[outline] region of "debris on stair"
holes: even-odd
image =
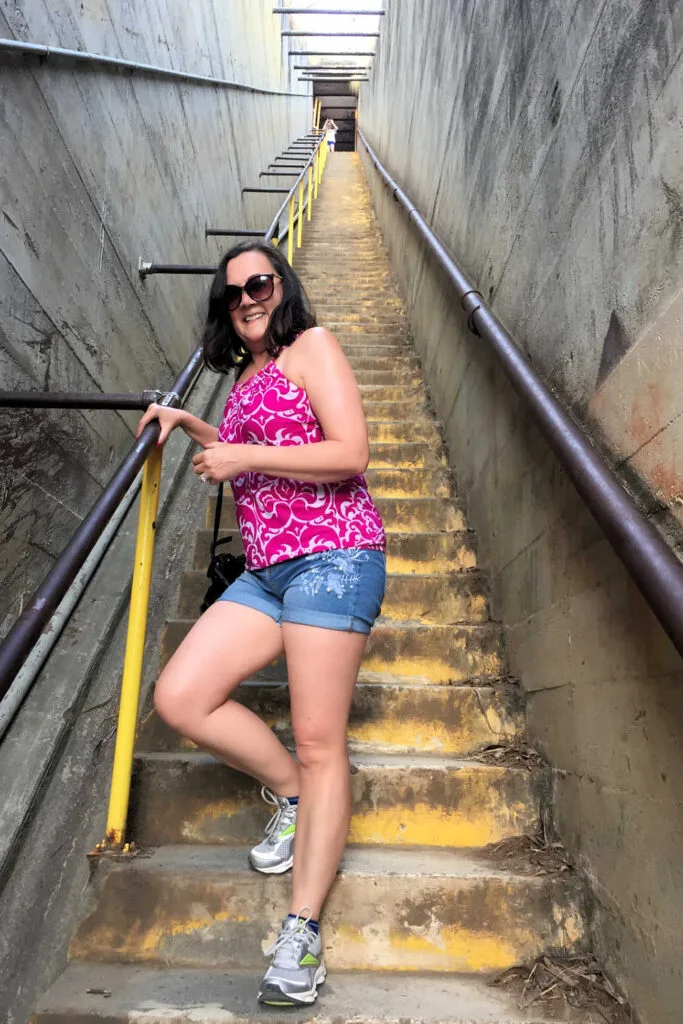
[[[557,875],[573,870],[573,865],[566,850],[561,842],[548,839],[542,831],[535,835],[513,836],[484,848],[481,855],[486,860],[500,867],[520,874],[536,876]]]
[[[543,955],[533,963],[515,966],[501,973],[490,983],[495,986],[503,987],[517,998],[519,1007],[525,1009],[537,1003],[554,1011],[566,1006],[583,1011],[583,1016],[578,1018],[577,1024],[631,1024],[633,1018],[628,1004],[605,975],[594,957],[556,958]]]
[[[540,753],[533,748],[525,745],[490,744],[471,755],[470,759],[486,764],[509,768],[526,768],[530,771],[546,768],[547,763]]]

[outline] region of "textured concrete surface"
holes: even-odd
[[[549,1024],[550,1020],[587,1024],[586,1015],[571,1010],[564,1001],[557,1017],[551,1007],[518,1009],[501,991],[476,978],[409,974],[397,979],[395,973],[350,973],[329,978],[316,1008],[258,1009],[253,999],[261,977],[255,973],[228,974],[224,971],[156,970],[133,965],[73,964],[43,1001],[35,1019],[42,1024],[182,1024],[229,1024],[247,1020],[255,1024],[290,1021],[315,1024],[361,1020],[366,1022],[425,1021],[452,1024]]]
[[[186,83],[65,63],[0,56],[0,363],[0,388],[116,392],[168,387],[198,341],[207,288],[205,277],[152,277],[141,283],[136,272],[139,256],[158,262],[211,263],[228,240],[203,238],[206,224],[251,228],[266,227],[277,206],[277,196],[242,196],[241,187],[258,183],[258,174],[291,140],[307,131],[311,99],[288,95],[287,64],[282,59],[279,19],[268,0],[108,5],[93,1],[0,3],[0,36],[77,49],[240,81],[273,94]],[[4,635],[101,490],[130,442],[135,413],[31,411],[0,411],[3,446],[0,523],[0,635]]]
[[[284,94],[290,88],[281,59],[280,24],[266,0],[152,5],[33,1],[0,4],[0,36],[89,51],[244,82],[260,92],[176,82],[56,61],[0,57],[0,389],[130,391],[169,386],[197,343],[207,286],[206,278],[137,278],[138,257],[167,262],[212,262],[224,243],[204,240],[205,223],[220,220],[229,226],[260,227],[274,208],[274,197],[242,199],[241,186],[256,183],[259,171],[308,124],[310,100]],[[103,835],[111,746],[135,526],[135,506],[2,746],[3,796],[0,849],[3,978],[0,1017],[13,1024],[26,1020],[36,1000],[62,966],[88,870],[84,855]],[[0,411],[3,457],[0,469],[0,635],[4,634],[69,539],[130,445],[137,413]],[[198,512],[196,483],[190,475],[174,497],[178,519],[161,520],[150,619],[159,616],[187,542],[186,521]],[[168,447],[162,492],[187,455],[188,446],[175,437]],[[203,413],[217,381],[209,377],[199,385],[189,407]],[[158,634],[152,634],[147,654],[158,665]]]
[[[497,624],[464,624],[453,626],[423,626],[406,623],[384,622],[380,620],[375,626],[368,640],[361,666],[360,678],[365,682],[374,677],[395,677],[395,681],[418,681],[422,679],[447,686],[456,683],[486,682],[498,679],[504,671],[504,655],[501,632]],[[162,660],[164,665],[193,626],[194,620],[175,620],[168,621],[164,629],[162,645]],[[261,672],[259,678],[281,680],[286,679],[286,666],[283,656]]]
[[[508,682],[498,626],[477,612],[469,621],[423,623],[416,606],[379,623],[372,636],[354,710],[355,742],[368,724],[363,751],[354,750],[351,767],[355,809],[351,840],[321,919],[326,956],[333,971],[379,971],[377,990],[369,996],[361,1019],[385,1020],[402,992],[405,973],[432,972],[431,984],[456,994],[454,975],[484,975],[544,951],[579,953],[587,948],[588,893],[580,874],[557,870],[540,877],[525,857],[504,860],[490,848],[462,848],[513,833],[515,848],[526,845],[520,833],[536,829],[549,797],[547,772],[519,770],[439,753],[439,742],[475,745],[483,730],[522,738],[520,692]],[[145,973],[133,981],[134,992],[146,985],[151,1012],[164,987],[151,980],[153,967],[163,967],[174,979],[165,991],[182,990],[185,966],[252,972],[274,936],[287,899],[290,879],[265,877],[248,869],[245,844],[266,817],[255,785],[168,735],[149,713],[149,700],[139,735],[132,833],[150,843],[138,856],[99,860],[88,888],[84,914],[70,948],[72,958],[84,960],[97,988],[101,961],[145,964]],[[326,247],[333,215],[342,215],[340,247],[347,249],[376,230],[356,155],[336,154],[324,179],[318,217],[308,235],[307,256],[321,241],[327,262],[335,257]],[[460,535],[466,528],[449,478],[445,496],[379,498],[388,516],[389,544],[403,545],[407,528],[428,545],[431,533]],[[285,717],[284,686],[269,687],[251,680],[239,694],[282,731]],[[389,572],[398,579],[448,579],[454,590],[463,585],[465,571],[451,572],[448,556],[426,561],[421,575],[399,563]],[[70,997],[76,1021],[93,1009],[87,993],[75,993],[66,974],[63,986],[46,997],[44,1013],[65,1014]],[[464,976],[463,1003],[442,1019],[468,1013],[477,1021],[490,1019],[495,1006]],[[374,352],[361,327],[381,321],[381,314],[371,311],[358,317],[360,330],[344,339],[351,351]],[[343,1000],[335,1002],[334,973],[315,1010],[348,1020]],[[165,632],[165,655],[175,645],[190,621],[176,618]],[[201,1004],[188,1019],[225,1016],[222,994],[212,1008]],[[405,427],[413,423],[414,409],[404,402],[386,402]],[[501,1001],[498,1024],[520,1018],[510,998]],[[482,667],[493,676],[475,690],[470,685]],[[350,293],[357,270],[337,272]],[[416,988],[421,1017],[431,1016],[421,988]],[[157,1007],[159,1016],[183,1017],[183,1009]],[[385,999],[386,969],[393,970],[392,997]],[[394,348],[414,360],[405,336]],[[393,447],[398,460],[405,460],[404,438]],[[406,487],[409,474],[397,469],[398,490]],[[263,673],[285,678],[281,662]],[[395,532],[396,520],[414,524]],[[456,680],[460,669],[469,672],[463,684]],[[115,1018],[127,1010],[119,998]],[[472,591],[465,583],[463,609]],[[381,249],[375,259],[387,268]],[[130,1020],[138,1011],[129,1003]]]
[[[660,528],[680,551],[683,466],[680,439],[683,366],[681,359],[681,142],[683,25],[678,5],[651,0],[593,3],[413,0],[389,6],[373,80],[361,88],[359,123],[384,162],[566,405],[581,419]],[[510,666],[528,691],[530,739],[544,749],[556,769],[557,819],[563,837],[592,875],[599,902],[595,945],[648,1024],[673,1024],[680,1020],[681,958],[683,783],[680,757],[682,664],[478,338],[469,335],[440,273],[434,268],[402,213],[368,169],[377,210],[463,500],[479,542],[479,563],[492,571],[493,613],[508,625]]]
[[[466,757],[491,744],[515,743],[523,740],[525,724],[524,708],[519,688],[513,686],[483,687],[454,687],[377,684],[359,684],[354,691],[349,726],[349,748],[353,753],[371,751],[388,753],[423,752]],[[289,710],[288,685],[275,683],[268,685],[246,682],[236,691],[235,698],[258,713],[289,748],[294,749]],[[138,734],[138,752],[164,752],[197,749],[191,741],[185,740],[163,723],[154,711],[145,715]]]
[[[539,806],[546,806],[550,780],[546,771],[488,766],[422,752],[377,755],[374,746],[371,753],[353,753],[352,766],[353,815],[348,842],[372,846],[414,846],[459,849],[485,846],[518,835],[536,835],[539,829]],[[136,765],[136,788],[133,833],[145,848],[179,843],[255,845],[260,839],[270,814],[260,800],[260,786],[241,773],[229,770],[208,755],[194,752],[138,754]]]
[[[67,947],[75,926],[90,871],[85,855],[103,838],[110,781],[114,731],[126,633],[128,601],[138,511],[135,503],[0,747],[0,773],[4,781],[0,818],[0,895],[2,984],[0,988],[0,1019],[8,1024],[24,1024],[41,994],[65,965]],[[149,623],[160,620],[178,583],[177,564],[191,557],[187,523],[203,520],[206,494],[186,466],[187,450],[180,436],[172,438],[165,459],[167,473],[162,476],[162,501],[156,544]],[[209,376],[193,393],[189,408],[214,418],[219,417],[226,388],[221,380],[215,400],[210,397],[217,380]],[[150,625],[145,650],[143,692],[154,682],[159,658],[159,632]],[[175,463],[179,475],[170,501],[164,502]]]
[[[439,850],[347,849],[321,918],[326,963],[336,971],[363,969],[487,974],[533,958],[546,950],[578,956],[586,949],[584,886],[576,876],[527,877],[495,869],[471,854]],[[275,938],[289,899],[290,879],[285,876],[265,876],[249,869],[244,848],[184,846],[158,848],[152,855],[135,858],[131,863],[100,863],[90,895],[90,906],[69,946],[72,960],[146,963],[173,966],[223,966],[227,969],[249,969]]]

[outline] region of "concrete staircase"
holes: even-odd
[[[287,909],[289,878],[265,877],[248,870],[246,848],[260,838],[268,815],[255,782],[226,768],[173,735],[151,712],[144,716],[139,735],[130,833],[145,855],[97,863],[85,913],[71,944],[71,965],[46,996],[34,1019],[43,1022],[226,1022],[235,1019],[423,1020],[496,1024],[580,1019],[564,1009],[560,1018],[540,1008],[522,1009],[488,981],[494,973],[543,953],[579,954],[587,950],[585,893],[573,873],[536,875],[522,857],[500,863],[490,845],[536,833],[550,801],[550,777],[545,769],[485,763],[474,756],[487,745],[522,745],[525,725],[522,695],[507,679],[502,631],[489,617],[486,578],[478,567],[475,545],[462,513],[427,398],[356,154],[333,155],[304,245],[295,260],[322,322],[336,332],[354,366],[364,399],[371,440],[369,483],[388,529],[388,585],[383,614],[369,642],[351,714],[350,735],[354,798],[350,843],[321,921],[330,976],[314,1008],[278,1012],[256,1006],[255,995],[263,969],[262,942],[272,940]],[[168,658],[195,619],[203,591],[214,503],[197,538],[195,565],[183,575],[177,617],[165,626],[162,657]],[[286,743],[290,741],[285,666],[279,661],[242,687],[237,698],[261,713]],[[222,525],[225,532],[235,531],[234,509],[227,505]]]

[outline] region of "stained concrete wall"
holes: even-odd
[[[197,344],[209,280],[204,277],[137,277],[138,257],[159,262],[212,263],[229,241],[204,241],[206,223],[245,228],[266,228],[282,197],[242,197],[242,186],[259,184],[259,173],[294,138],[307,132],[312,108],[311,96],[293,93],[272,0],[195,0],[105,4],[97,0],[0,0],[0,36],[93,52],[241,82],[246,88],[193,84],[52,60],[45,63],[0,54],[0,389],[130,391],[169,386]],[[104,833],[137,510],[134,506],[0,747],[0,775],[4,781],[0,813],[0,951],[0,1019],[16,1024],[27,1020],[40,995],[62,967],[89,871],[85,854]],[[131,444],[137,413],[0,411],[0,637],[4,634],[81,521]],[[191,556],[192,530],[203,519],[206,494],[186,465],[193,449],[179,433],[166,444],[144,681],[150,687],[158,669],[158,637],[182,567]],[[191,411],[217,422],[229,382],[204,373],[189,400]]]
[[[361,88],[359,122],[379,156],[475,282],[546,380],[587,429],[673,546],[683,551],[683,372],[681,328],[683,261],[682,67],[683,5],[659,0],[515,0],[408,0],[389,3],[372,81]],[[469,335],[443,278],[366,161],[381,224],[405,295],[409,315],[472,527],[478,530],[481,562],[492,574],[495,613],[508,626],[510,667],[527,689],[530,739],[544,750],[555,768],[557,827],[595,884],[595,946],[649,1024],[678,1022],[683,978],[679,921],[683,910],[683,770],[680,754],[683,731],[683,670],[679,659],[480,340]]]
[[[136,271],[139,257],[158,262],[211,263],[228,241],[204,239],[205,224],[265,229],[283,197],[242,195],[242,186],[259,184],[259,173],[289,142],[307,131],[312,104],[309,96],[290,94],[290,73],[280,35],[281,17],[273,14],[271,0],[195,0],[107,5],[96,0],[1,0],[0,36],[92,52],[241,82],[251,89],[216,87],[49,60],[0,58],[0,388],[122,392],[169,386],[197,343],[208,278],[158,277],[141,282]],[[5,633],[81,521],[131,443],[135,413],[0,411],[3,457],[0,463],[0,637]]]

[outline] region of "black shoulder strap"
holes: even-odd
[[[221,544],[228,543],[233,539],[231,537],[223,538],[220,542],[218,539],[222,509],[224,485],[220,482],[216,499],[216,506],[213,531],[213,537],[211,547],[211,560],[215,555],[216,547]]]

